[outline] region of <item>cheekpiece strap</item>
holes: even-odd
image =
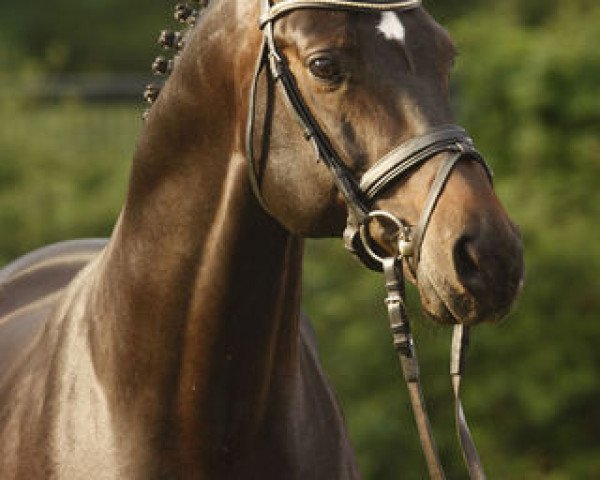
[[[308,107],[304,101],[294,78],[285,59],[280,55],[275,42],[273,28],[273,23],[270,19],[263,26],[265,41],[268,51],[268,59],[272,76],[279,86],[290,111],[294,114],[298,122],[302,126],[306,140],[311,142],[316,152],[317,157],[324,162],[331,172],[337,187],[345,199],[351,216],[361,223],[368,213],[368,209],[358,185]],[[271,5],[270,0],[262,0],[262,15],[270,15],[271,10],[282,4]],[[286,1],[284,4],[295,3]]]

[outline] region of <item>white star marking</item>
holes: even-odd
[[[381,20],[376,29],[381,33],[382,33],[387,40],[394,40],[404,44],[405,42],[406,32],[404,27],[397,14],[391,11],[387,11],[381,13]]]

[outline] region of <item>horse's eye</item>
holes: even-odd
[[[340,80],[341,76],[341,68],[339,62],[332,58],[325,56],[317,57],[311,60],[309,64],[309,68],[312,75],[321,80],[332,82]]]

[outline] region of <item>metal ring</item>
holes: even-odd
[[[360,236],[362,242],[365,250],[370,257],[377,262],[382,263],[386,259],[376,254],[371,245],[371,241],[367,229],[370,222],[374,219],[381,217],[391,221],[397,228],[399,233],[404,231],[405,227],[402,221],[390,213],[382,210],[377,210],[369,213],[359,228]],[[390,256],[385,258],[391,258]]]

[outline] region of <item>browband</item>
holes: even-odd
[[[266,24],[275,20],[290,11],[304,8],[338,10],[369,11],[404,10],[414,9],[421,5],[421,0],[389,1],[382,0],[378,1],[325,0],[285,0],[271,6],[268,11],[261,16],[260,23],[261,29]]]

